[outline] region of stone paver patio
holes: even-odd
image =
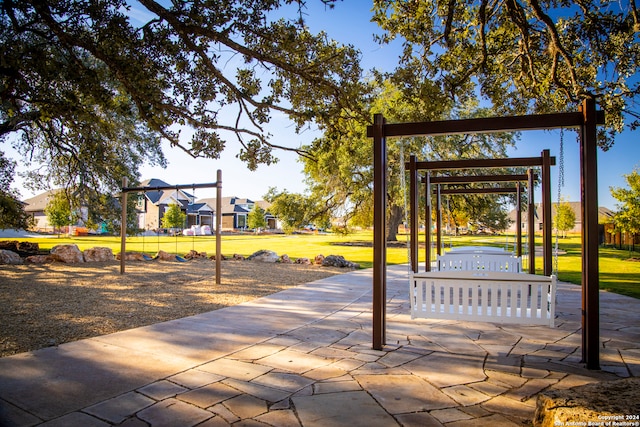
[[[640,300],[601,292],[601,371],[588,371],[581,365],[580,287],[559,284],[556,328],[410,319],[406,265],[388,269],[387,344],[383,352],[371,349],[371,270],[362,270],[328,278],[237,306],[182,319],[80,341],[0,359],[0,426],[203,426],[415,426],[522,426],[532,419],[538,392],[550,389],[563,389],[588,383],[640,375]]]

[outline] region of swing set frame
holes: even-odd
[[[426,240],[425,271],[430,271],[431,247],[429,243],[431,239],[431,184],[437,184],[433,191],[437,194],[436,203],[437,254],[441,256],[441,218],[440,195],[445,194],[501,194],[516,193],[517,197],[516,210],[517,214],[516,223],[521,224],[521,181],[527,181],[529,189],[528,195],[529,251],[529,273],[535,275],[535,243],[533,239],[535,231],[533,227],[535,210],[533,187],[538,176],[530,168],[527,174],[517,174],[461,176],[431,176],[431,170],[445,170],[475,168],[479,167],[486,168],[537,166],[542,168],[543,230],[543,258],[544,274],[548,276],[552,274],[551,251],[551,211],[550,166],[555,166],[555,157],[551,157],[549,150],[543,150],[540,157],[497,159],[439,161],[418,162],[413,154],[406,166],[410,172],[411,246],[411,271],[418,272],[418,256],[417,252],[418,230],[418,203],[417,186],[419,169],[428,171],[421,181],[425,186],[426,207],[425,242]],[[488,183],[491,182],[516,182],[516,187],[441,189],[441,184],[480,183]],[[522,256],[522,231],[519,225],[516,229],[517,239],[517,257]]]
[[[121,193],[121,239],[120,274],[125,275],[126,244],[127,204],[127,195],[131,192],[140,192],[164,190],[171,190],[209,188],[216,188],[216,225],[215,229],[216,245],[215,268],[215,283],[219,285],[221,282],[221,258],[222,260],[221,248],[222,206],[221,208],[222,192],[222,170],[217,170],[216,182],[212,183],[189,184],[170,186],[138,187],[128,187],[127,177],[123,178]]]
[[[580,136],[580,173],[582,234],[582,361],[588,369],[600,369],[599,362],[600,328],[599,322],[598,211],[597,182],[597,126],[604,123],[604,113],[597,110],[595,99],[585,99],[578,112],[502,117],[410,123],[387,124],[382,114],[374,115],[373,124],[367,127],[367,136],[373,138],[374,196],[373,324],[372,333],[372,347],[380,351],[386,343],[386,230],[387,180],[387,137],[444,135],[485,133],[564,128],[578,128]]]

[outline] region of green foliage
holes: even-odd
[[[500,114],[544,113],[573,110],[586,98],[596,98],[605,112],[609,135],[601,134],[600,145],[605,148],[611,144],[613,134],[622,130],[625,119],[632,130],[640,124],[636,99],[640,91],[640,83],[636,77],[640,56],[640,47],[637,36],[640,26],[634,2],[612,2],[605,0],[595,0],[552,2],[522,2],[402,1],[374,0],[374,20],[384,32],[379,38],[382,44],[401,37],[404,48],[397,74],[402,80],[429,79],[454,101],[465,102],[479,94],[491,102],[495,111]]]
[[[186,218],[186,213],[183,212],[178,204],[170,204],[165,211],[161,219],[161,223],[162,227],[168,229],[179,228],[183,228],[185,224]]]
[[[251,168],[275,161],[272,148],[299,149],[274,145],[266,127],[274,110],[287,116],[299,129],[313,121],[325,128],[331,127],[331,117],[346,106],[354,103],[362,92],[358,51],[328,39],[324,33],[312,34],[300,21],[278,19],[302,4],[285,0],[241,0],[233,2],[160,2],[141,0],[133,6],[122,0],[91,2],[61,2],[53,0],[4,1],[0,10],[0,96],[0,141],[10,137],[27,162],[34,165],[29,181],[39,188],[49,186],[68,188],[84,185],[106,194],[115,192],[124,176],[135,182],[139,166],[145,162],[166,165],[161,146],[163,141],[194,156],[218,158],[228,140],[236,139],[238,155]]]
[[[56,229],[59,229],[66,226],[71,225],[76,223],[77,217],[72,209],[72,204],[66,192],[62,191],[52,192],[52,195],[48,201],[44,211],[49,223]]]
[[[247,219],[249,229],[261,229],[267,227],[267,222],[265,216],[266,213],[265,210],[256,204],[255,204],[253,208],[249,213]]]
[[[576,216],[570,204],[564,200],[560,200],[560,201],[556,206],[555,218],[554,219],[556,229],[563,232],[563,237],[566,237],[566,232],[574,228],[576,220]]]
[[[624,175],[628,188],[609,187],[613,197],[621,203],[617,205],[618,210],[614,216],[614,222],[616,227],[621,230],[635,235],[640,233],[640,171],[636,169],[629,174]]]
[[[280,192],[275,188],[270,188],[269,192],[264,196],[265,200],[271,203],[270,212],[280,220],[285,233],[289,234],[310,224],[314,224],[319,227],[325,226],[328,222],[326,214],[320,207],[317,199],[294,193],[290,193],[285,190]]]
[[[487,116],[490,112],[479,108],[472,102],[454,108],[437,87],[426,80],[412,80],[411,83],[401,82],[397,76],[393,79],[383,79],[371,82],[371,90],[374,95],[365,105],[353,106],[367,112],[361,115],[369,118],[365,121],[357,121],[348,111],[336,119],[335,126],[340,132],[325,132],[324,137],[316,140],[307,149],[313,157],[304,159],[305,171],[313,196],[323,201],[322,205],[336,217],[343,218],[349,225],[370,226],[373,210],[371,196],[373,180],[373,152],[370,138],[366,138],[366,127],[374,113],[382,113],[389,123],[440,120],[446,118],[466,118]],[[408,179],[403,187],[402,167],[412,153],[422,160],[441,160],[502,157],[506,156],[506,148],[514,144],[515,135],[497,133],[433,138],[417,137],[388,140],[388,211],[389,215],[387,235],[388,240],[396,240],[396,230],[405,217],[405,198],[408,193]],[[475,196],[462,197],[452,197],[451,208],[469,212],[469,217],[480,219],[493,204],[499,203],[501,199]],[[449,170],[442,173],[456,173]]]
[[[30,225],[30,216],[25,212],[22,204],[19,200],[19,196],[16,191],[11,190],[10,186],[13,180],[13,175],[16,163],[4,157],[4,153],[0,152],[0,229],[27,229]]]

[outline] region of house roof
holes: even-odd
[[[243,207],[246,205],[251,205],[256,204],[266,210],[265,203],[267,207],[271,205],[267,202],[263,201],[258,201],[254,202],[253,200],[246,198],[240,198],[233,196],[223,197],[221,200],[222,214],[225,215],[238,214],[236,213],[245,214],[250,213],[250,209]],[[207,203],[215,212],[216,198],[205,198],[203,199],[199,199],[197,202]]]
[[[214,209],[210,207],[207,203],[192,203],[194,204],[189,204],[186,206],[186,210],[187,214],[192,214],[201,213],[199,214],[208,213],[213,214],[214,210]]]
[[[23,202],[25,206],[24,207],[25,212],[33,212],[44,211],[49,201],[60,189],[56,189],[52,190],[49,190],[33,197],[25,200]]]
[[[152,178],[141,182],[140,187],[150,187],[150,191],[145,191],[144,195],[152,204],[159,204],[166,203],[171,199],[181,203],[184,206],[191,198],[192,200],[194,196],[182,190],[173,189],[167,190],[159,190],[153,188],[164,187],[170,187],[171,185],[159,179]]]

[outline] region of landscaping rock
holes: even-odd
[[[358,264],[348,261],[342,256],[338,255],[330,255],[325,257],[322,263],[323,266],[329,266],[343,268],[351,268],[355,269],[360,268]]]
[[[114,256],[111,248],[103,247],[93,247],[95,248],[86,249],[83,253],[85,263],[86,262],[101,262],[112,261],[114,260]]]
[[[23,264],[23,261],[20,256],[16,253],[12,251],[3,249],[0,249],[0,264],[5,264],[16,265]]]
[[[147,261],[148,259],[146,258],[144,254],[135,252],[126,252],[125,255],[125,261]],[[121,253],[116,254],[116,259],[119,260],[121,259]]]
[[[536,409],[533,422],[534,427],[542,427],[580,425],[623,425],[630,420],[624,417],[640,414],[640,378],[636,377],[589,384],[565,390],[555,390],[544,392],[538,395]],[[630,422],[635,423],[640,420],[635,419]]]
[[[0,241],[0,249],[12,251],[22,257],[25,257],[30,255],[34,255],[39,253],[39,244],[31,242],[9,241]]]
[[[279,258],[276,252],[271,251],[267,250],[260,250],[246,258],[248,260],[269,263],[273,263],[277,262]]]
[[[203,259],[207,258],[207,256],[206,252],[198,252],[194,250],[190,250],[184,257],[184,258],[189,260],[194,259]]]
[[[154,259],[158,259],[162,261],[175,261],[176,259],[175,255],[170,254],[164,251],[160,250],[155,256]]]
[[[295,264],[307,265],[311,265],[311,262],[309,258],[303,257],[295,260]]]
[[[285,264],[292,264],[292,261],[287,254],[283,254],[280,258],[279,261],[280,263]]]
[[[233,256],[233,260],[241,260],[239,261],[245,260],[245,257],[242,255],[238,254],[234,254]]]
[[[315,257],[314,262],[315,265],[322,265],[324,260],[324,256],[321,254],[320,254]]]
[[[84,263],[84,258],[82,253],[79,249],[77,245],[73,244],[66,244],[64,245],[60,245],[54,246],[51,250],[50,256],[55,260],[67,263]]]
[[[52,257],[49,255],[32,255],[25,258],[25,263],[38,264],[42,264],[52,262],[54,261]]]

